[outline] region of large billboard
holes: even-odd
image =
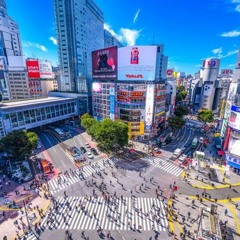
[[[145,130],[147,131],[151,131],[152,129],[153,114],[154,108],[154,91],[155,87],[154,84],[148,84],[147,87],[146,99],[145,116]]]
[[[236,83],[230,83],[230,86],[229,87],[227,101],[228,101],[232,103],[232,101],[233,101],[237,91],[238,84]]]
[[[240,106],[232,106],[231,109],[231,111],[229,119],[229,123],[228,125],[232,128],[238,130],[240,130]]]
[[[38,60],[26,60],[27,71],[28,73],[28,78],[30,78],[35,79],[40,78],[40,73],[39,64]]]
[[[111,85],[110,88],[110,119],[113,120],[115,119],[115,89],[114,85]]]
[[[50,79],[54,78],[54,75],[53,75],[51,62],[42,60],[39,61],[40,74],[40,78],[45,79]]]
[[[116,80],[117,78],[117,68],[118,64],[117,51],[117,46],[113,47],[102,49],[95,51],[92,52],[92,71],[93,79],[105,79]]]
[[[130,46],[126,47],[123,47],[118,49],[118,80],[140,80],[144,81],[148,80],[152,81],[155,80],[156,70],[157,50],[157,46]]]

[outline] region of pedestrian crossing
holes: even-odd
[[[57,200],[60,207],[56,210],[52,210],[43,220],[40,227],[51,230],[55,229],[70,230],[96,230],[99,226],[104,230],[110,231],[111,230],[131,230],[133,229],[147,231],[153,230],[160,231],[166,231],[168,227],[167,219],[163,203],[160,199],[152,198],[133,198],[129,197],[119,198],[115,198],[114,204],[106,202],[103,197],[91,198],[91,200],[83,197],[70,197],[66,198],[60,196]],[[84,205],[84,210],[79,209],[81,204]]]
[[[163,170],[164,171],[177,177],[183,172],[183,169],[176,165],[175,165],[168,161],[162,159],[158,157],[152,157],[148,156],[143,158],[142,159],[146,161],[152,165],[153,165]]]
[[[115,158],[113,159],[104,158],[90,165],[85,166],[76,170],[68,176],[66,175],[61,175],[57,178],[50,180],[48,183],[51,193],[53,194],[68,187],[81,180],[84,180],[88,177],[94,173],[99,173],[106,168],[115,164],[113,163],[118,161],[119,160]]]

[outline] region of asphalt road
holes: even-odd
[[[46,132],[42,132],[38,134],[38,135],[44,147],[44,149],[46,149],[55,167],[60,169],[60,171],[64,172],[67,170],[71,169],[75,169],[75,166],[73,162],[70,158],[60,146],[58,142],[50,133]],[[42,156],[43,154],[39,155]]]

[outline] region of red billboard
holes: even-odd
[[[33,79],[40,78],[40,73],[39,64],[38,60],[27,60],[26,63],[28,75],[28,79],[29,78]]]
[[[117,65],[118,67],[117,58],[117,47],[115,46],[116,47],[111,47],[94,51],[92,53],[92,71],[93,79],[109,79],[116,80],[117,78]]]

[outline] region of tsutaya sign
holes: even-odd
[[[124,47],[118,48],[118,80],[138,80],[151,81],[155,80],[156,71],[157,51],[157,46],[126,46],[128,47]]]
[[[154,84],[148,84],[147,87],[146,103],[145,112],[145,130],[147,131],[151,131],[152,129],[153,116],[154,104],[154,91],[155,87]]]

